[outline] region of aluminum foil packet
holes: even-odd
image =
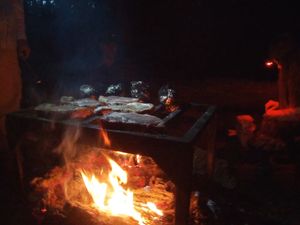
[[[141,99],[139,100],[145,101],[150,99],[149,85],[145,83],[142,81],[131,81],[130,84],[131,84],[131,88],[130,91],[131,97]]]
[[[86,84],[84,84],[80,86],[80,93],[82,97],[90,97],[96,95],[96,91],[93,86]]]
[[[168,111],[174,111],[179,107],[176,104],[176,91],[168,85],[165,85],[161,87],[158,93],[159,97],[159,101],[164,105]]]
[[[123,91],[123,85],[120,83],[116,84],[111,84],[107,89],[105,93],[107,95],[112,95],[116,96],[120,95]]]
[[[115,123],[134,124],[141,125],[149,127],[153,126],[158,127],[164,127],[162,119],[159,118],[155,116],[147,114],[140,114],[132,112],[127,113],[123,112],[112,112],[112,113],[104,115],[102,118],[102,120],[103,120],[110,123]]]

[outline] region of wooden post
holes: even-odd
[[[279,105],[280,109],[283,109],[288,107],[288,92],[287,77],[285,73],[288,72],[281,68],[279,69],[278,80],[278,97]]]

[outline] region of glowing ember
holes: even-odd
[[[141,155],[138,155],[137,153],[136,157],[136,161],[139,165],[141,162],[141,157],[142,159]]]
[[[145,219],[141,215],[141,213],[136,210],[134,204],[134,199],[133,192],[128,189],[126,191],[122,185],[127,185],[127,174],[116,162],[111,159],[108,159],[111,167],[111,170],[108,176],[109,183],[99,181],[94,174],[88,176],[85,172],[81,171],[81,175],[85,185],[94,202],[94,207],[100,212],[106,212],[116,216],[128,216],[132,218],[137,221],[141,225],[145,225]],[[147,206],[151,211],[160,216],[164,214],[159,210],[154,203],[148,201]]]
[[[112,225],[116,224],[129,225],[137,224],[142,225],[153,225],[160,224],[169,225],[174,224],[174,217],[175,213],[174,208],[174,194],[171,190],[174,186],[168,179],[164,179],[165,175],[150,157],[125,153],[103,149],[91,148],[86,152],[82,151],[80,155],[66,166],[53,168],[45,177],[38,177],[33,180],[32,184],[35,188],[36,199],[40,199],[42,195],[42,202],[38,201],[36,204],[39,215],[45,213],[65,215],[65,207],[68,202],[68,206],[82,209],[102,224]],[[87,146],[82,146],[83,150]]]
[[[165,103],[166,107],[166,108],[169,112],[173,112],[177,110],[178,108],[178,106],[173,103],[173,99],[169,98],[168,98]]]

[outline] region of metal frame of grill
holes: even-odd
[[[135,154],[139,154],[152,157],[160,167],[170,178],[176,186],[175,202],[175,225],[189,225],[189,219],[190,196],[193,188],[192,183],[195,178],[193,174],[194,158],[197,151],[194,146],[196,145],[200,146],[207,151],[207,178],[211,176],[213,171],[214,153],[214,139],[216,131],[216,106],[204,105],[191,103],[179,111],[175,111],[164,118],[165,125],[175,123],[176,119],[184,116],[184,112],[190,109],[202,108],[202,113],[182,136],[174,136],[163,133],[151,132],[151,133],[127,130],[109,129],[106,130],[112,144],[111,149]],[[21,186],[25,188],[28,176],[24,163],[24,152],[22,145],[28,131],[39,133],[45,133],[44,138],[55,139],[59,141],[60,138],[67,127],[80,127],[82,130],[79,143],[87,144],[105,148],[99,134],[100,127],[89,123],[93,118],[82,121],[60,120],[56,120],[35,115],[29,110],[24,110],[8,115],[7,120],[8,137],[11,148],[14,150],[16,156]],[[45,173],[49,169],[46,164],[44,166]],[[207,179],[203,179],[204,183]]]

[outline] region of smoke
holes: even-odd
[[[72,95],[85,81],[100,64],[101,56],[101,51],[99,41],[102,38],[108,33],[119,33],[120,26],[118,17],[111,1],[103,0],[90,0],[86,1],[68,0],[47,0],[43,1],[39,0],[35,1],[29,0],[25,0],[26,6],[27,31],[28,37],[32,50],[32,54],[30,59],[32,66],[35,70],[46,82],[48,86],[47,88],[54,91],[48,93],[50,97],[55,99],[58,95],[67,94]]]
[[[58,147],[54,149],[54,153],[61,155],[67,168],[68,168],[68,163],[72,161],[77,155],[78,151],[78,147],[77,143],[81,134],[81,130],[79,127],[73,126],[67,128],[64,134],[64,136],[61,142],[58,146]]]

